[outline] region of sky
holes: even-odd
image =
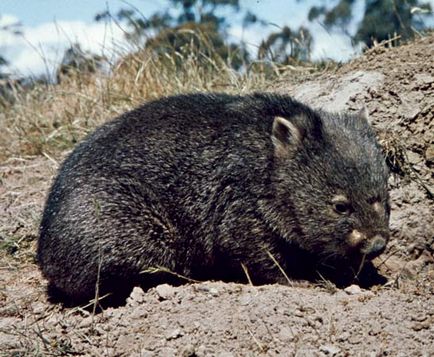
[[[62,59],[65,50],[77,41],[83,49],[114,59],[120,49],[127,52],[128,48],[122,28],[114,24],[98,23],[94,21],[94,15],[107,9],[115,15],[120,8],[137,7],[145,17],[168,7],[168,0],[0,0],[0,28],[17,22],[21,23],[22,36],[15,36],[0,30],[0,52],[11,64],[2,69],[16,76],[27,76],[52,75]],[[358,51],[351,47],[350,39],[342,34],[327,32],[318,22],[310,23],[307,19],[308,9],[319,1],[311,0],[300,1],[292,0],[240,0],[242,9],[248,9],[270,23],[266,27],[255,26],[243,32],[240,18],[234,17],[228,19],[232,26],[229,31],[230,39],[236,40],[243,39],[249,46],[252,53],[256,53],[256,48],[268,34],[286,25],[295,28],[303,25],[309,28],[314,37],[313,59],[326,59],[330,58],[340,61],[347,61]],[[364,1],[356,0],[354,11],[354,20],[351,26],[355,29],[363,14]],[[430,1],[434,8],[434,0]],[[336,3],[334,0],[326,3]]]

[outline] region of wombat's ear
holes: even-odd
[[[304,134],[303,130],[302,130],[294,124],[288,120],[282,117],[275,117],[272,128],[272,133],[271,137],[275,148],[275,154],[280,157],[284,157],[292,153],[301,145]]]

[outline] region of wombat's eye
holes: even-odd
[[[346,202],[336,202],[338,203],[334,203],[334,209],[337,213],[342,214],[350,214],[352,209],[350,204]]]
[[[346,196],[339,194],[332,199],[333,208],[336,213],[343,215],[350,214],[352,211],[352,207],[348,200]]]
[[[368,203],[372,205],[373,204],[375,204],[377,202],[381,202],[381,200],[379,196],[372,196],[374,197],[370,197],[367,201]]]

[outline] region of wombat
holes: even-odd
[[[198,280],[250,281],[256,284],[283,282],[285,277],[298,278],[306,270],[339,261],[354,267],[383,253],[389,237],[388,225],[390,210],[387,187],[388,171],[382,152],[364,113],[334,114],[314,110],[286,96],[258,93],[252,95],[198,94],[174,96],[150,102],[100,127],[77,146],[62,165],[49,193],[40,228],[37,258],[43,273],[55,290],[76,303],[94,298],[97,286],[99,295],[109,293],[124,299],[135,285],[160,282],[152,272],[171,272],[164,277],[175,276]]]

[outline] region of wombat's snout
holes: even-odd
[[[373,258],[379,255],[385,250],[386,244],[386,239],[385,239],[380,235],[376,235],[369,241],[367,243],[361,250],[362,253],[367,255],[369,258]]]
[[[381,254],[385,249],[387,243],[387,239],[381,235],[378,234],[371,238],[369,238],[364,234],[357,230],[354,230],[349,236],[348,242],[352,248],[359,248],[361,253],[371,259]]]

